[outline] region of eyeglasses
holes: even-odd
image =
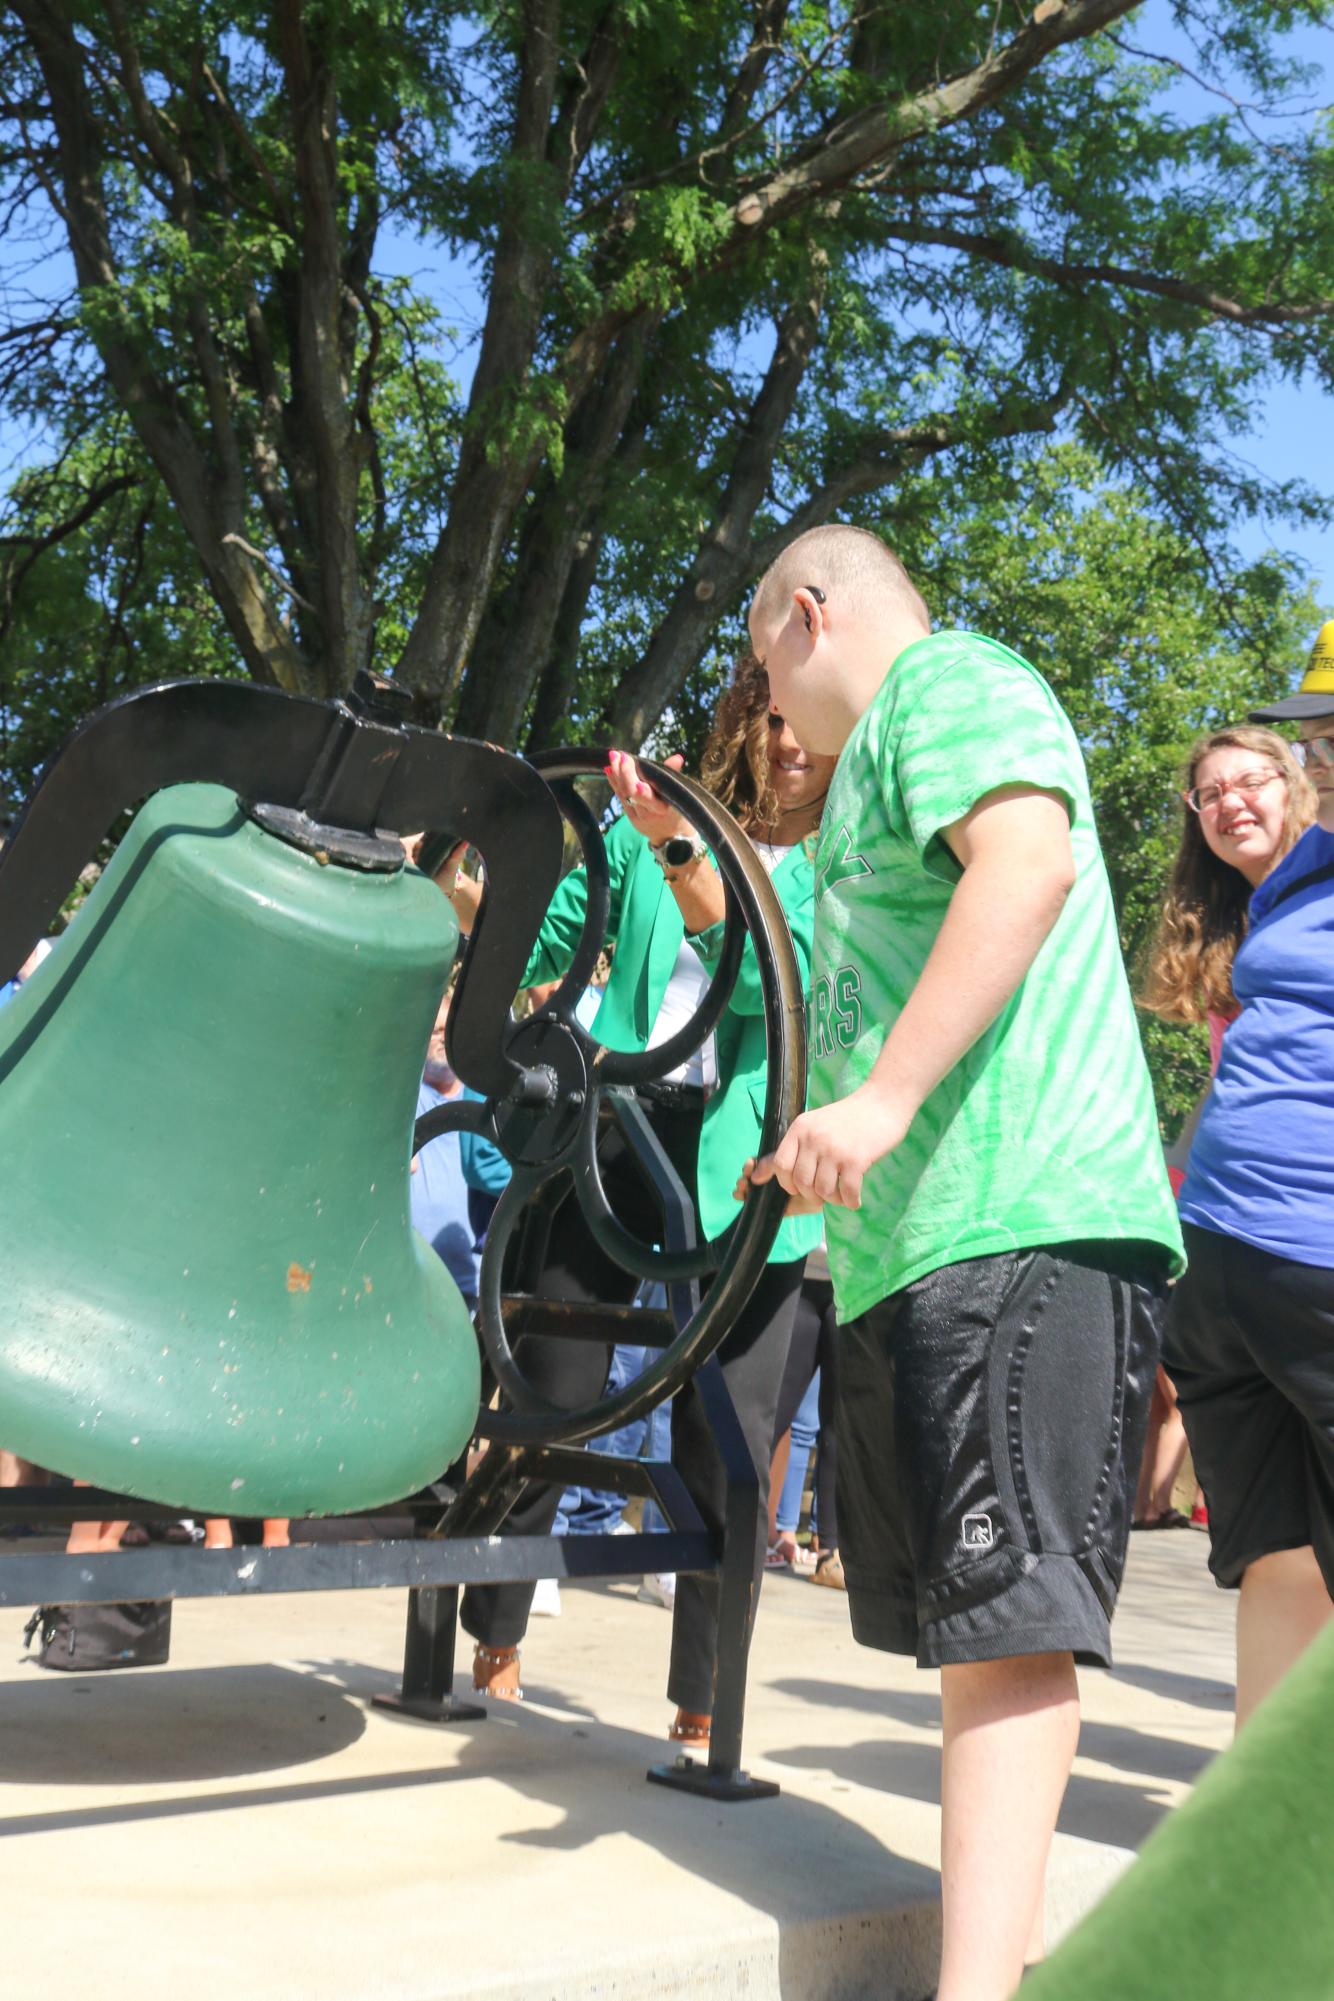
[[[1282,780],[1282,773],[1271,768],[1252,770],[1221,782],[1192,788],[1182,794],[1183,800],[1192,811],[1199,815],[1211,814],[1219,809],[1226,794],[1232,792],[1247,800],[1254,799],[1269,784]]]
[[[1328,769],[1334,768],[1334,735],[1320,735],[1296,741],[1291,745],[1294,756],[1303,767],[1308,769],[1318,766]]]

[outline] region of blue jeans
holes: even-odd
[[[791,1445],[787,1471],[776,1514],[776,1528],[786,1532],[795,1532],[799,1525],[802,1499],[811,1450],[819,1436],[819,1402],[820,1372],[817,1368],[811,1379],[791,1426]],[[812,1527],[816,1526],[813,1509]]]
[[[627,1458],[671,1460],[671,1400],[665,1401],[644,1417],[590,1442],[587,1451]],[[587,1485],[565,1490],[556,1527],[558,1533],[589,1534],[610,1532],[623,1520],[626,1496]],[[605,1393],[610,1394],[636,1380],[659,1350],[619,1343],[614,1350]],[[665,1519],[651,1500],[644,1505],[643,1528],[649,1530],[666,1527]]]

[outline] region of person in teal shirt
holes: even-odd
[[[591,1033],[613,1048],[639,1050],[660,1045],[689,1019],[706,989],[723,942],[724,886],[703,846],[678,867],[667,865],[663,843],[692,829],[647,783],[632,757],[613,752],[607,773],[622,810],[604,834],[612,895],[606,940],[613,968]],[[752,837],[788,919],[803,982],[808,978],[814,918],[811,845],[834,760],[804,753],[784,724],[768,714],[767,684],[753,661],[746,661],[720,703],[701,769],[703,780]],[[756,1149],[765,1094],[765,1031],[758,961],[748,942],[729,1005],[705,1046],[664,1080],[639,1087],[640,1103],[695,1200],[702,1234],[715,1239],[737,1215],[736,1162]],[[797,1218],[783,1223],[760,1281],[718,1353],[762,1485],[755,1563],[756,1583],[763,1569],[769,1472],[776,1407],[807,1253],[820,1239],[819,1219]],[[703,1750],[708,1744],[717,1644],[717,1585],[710,1579],[681,1578],[676,1595],[668,1695],[678,1711],[669,1733],[675,1742]],[[526,1627],[534,1587],[525,1584],[469,1589],[460,1620],[477,1643],[473,1685],[499,1696],[519,1693],[518,1646]],[[637,1282],[599,1249],[571,1197],[556,1214],[539,1292],[554,1299],[629,1303]],[[599,1343],[528,1337],[520,1345],[519,1362],[542,1394],[570,1405],[600,1395],[610,1352]],[[674,1399],[673,1460],[706,1519],[720,1519],[725,1497],[721,1464],[695,1387],[689,1385]],[[525,985],[559,978],[571,963],[587,910],[586,874],[577,868],[557,888],[526,971]],[[660,1212],[615,1129],[599,1145],[604,1184],[617,1215],[641,1240],[660,1235]],[[436,873],[467,932],[482,897],[480,886],[459,871],[459,850]],[[554,1487],[531,1494],[505,1524],[513,1534],[547,1533],[560,1495]]]

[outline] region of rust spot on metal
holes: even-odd
[[[292,1294],[309,1292],[312,1279],[312,1271],[293,1261],[287,1271],[287,1290]]]

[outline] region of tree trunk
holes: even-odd
[[[517,406],[531,367],[552,264],[552,236],[533,220],[534,176],[544,170],[557,183],[546,157],[558,70],[559,0],[526,0],[523,56],[511,164],[529,169],[513,175],[491,275],[486,320],[445,528],[431,559],[419,611],[398,662],[397,676],[442,713],[459,685],[486,608],[497,568],[518,508],[547,451],[547,439],[534,411],[520,413]]]
[[[550,480],[524,522],[514,582],[493,600],[469,664],[455,721],[458,732],[508,744],[518,741],[527,704],[548,663],[553,634],[578,550],[589,541],[589,524],[599,502],[643,372],[652,329],[646,325],[636,329],[614,349],[604,374],[575,414],[567,433],[565,465],[560,480]]]
[[[81,296],[97,306],[92,336],[109,379],[148,456],[160,474],[199,557],[212,592],[250,673],[259,681],[303,692],[309,685],[309,669],[283,623],[252,559],[229,535],[243,537],[245,525],[234,502],[219,509],[219,487],[208,458],[164,377],[155,370],[151,357],[129,331],[118,332],[106,305],[124,292],[106,214],[101,134],[87,94],[82,51],[65,10],[36,0],[14,0],[45,81],[57,140],[59,197]]]
[[[780,323],[773,357],[741,434],[732,471],[717,521],[705,538],[641,661],[626,675],[606,712],[608,732],[616,741],[638,747],[698,658],[723,609],[739,592],[749,576],[752,522],[767,489],[774,458],[815,345],[827,266],[822,257],[811,252],[804,295],[790,306]]]

